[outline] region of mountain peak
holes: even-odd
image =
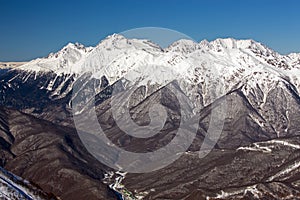
[[[108,45],[112,45],[121,41],[126,41],[127,39],[122,35],[114,33],[114,34],[108,36],[102,40],[101,40],[97,46],[100,46],[104,44]]]
[[[85,53],[91,50],[93,48],[91,47],[86,47],[82,44],[77,42],[76,43],[72,43],[70,42],[62,48],[57,52],[53,53],[51,53],[45,58],[57,58],[63,55],[67,54],[72,51],[77,51]]]
[[[106,39],[122,39],[126,38],[122,35],[117,33],[114,33],[106,37]]]
[[[197,54],[198,51],[206,51],[217,56],[223,53],[226,56],[232,56],[235,60],[239,60],[241,54],[250,54],[263,62],[278,67],[284,65],[284,69],[290,66],[300,66],[300,56],[297,54],[291,54],[288,56],[282,56],[260,43],[250,39],[242,40],[233,39],[233,38],[218,39],[211,41],[204,40],[199,43],[197,43],[192,40],[182,39],[175,42],[165,49],[146,39],[129,39],[119,34],[112,34],[104,39],[95,47],[85,47],[84,45],[77,43],[69,43],[56,53],[52,53],[47,57],[34,60],[22,66],[20,69],[39,71],[41,70],[46,71],[54,71],[57,73],[79,73],[83,70],[81,66],[82,62],[91,63],[97,62],[98,64],[91,71],[96,71],[106,66],[120,56],[126,54],[126,61],[128,61],[128,55],[144,55],[143,53],[149,54],[150,58],[152,55],[157,54],[168,57],[176,56],[171,53],[180,54],[187,56],[195,51],[195,56],[202,56],[202,54]],[[133,65],[137,61],[133,58],[131,65]],[[78,65],[74,66],[75,63],[79,63]]]
[[[209,45],[209,41],[205,39],[201,41],[200,40],[199,44],[201,47],[208,46]]]
[[[79,49],[83,49],[86,47],[82,44],[77,42],[75,43],[70,43],[72,42],[68,43],[64,48],[63,46],[63,50],[65,48],[74,48]]]
[[[210,42],[210,44],[218,47],[222,47],[228,49],[237,49],[235,48],[245,49],[249,48],[254,45],[258,43],[253,40],[247,39],[243,40],[239,40],[231,38],[219,38],[215,40]]]
[[[113,50],[114,49],[122,50],[131,49],[141,49],[153,51],[162,51],[161,47],[158,45],[149,40],[145,39],[131,39],[127,38],[122,35],[118,34],[114,34],[107,36],[104,40],[100,41],[100,43],[95,47],[98,49],[105,49],[109,51]]]
[[[199,44],[192,40],[186,39],[181,39],[177,41],[176,41],[170,45],[170,46],[165,49],[166,52],[175,52],[190,53],[200,48]]]
[[[274,51],[261,43],[251,39],[243,39],[225,38],[219,38],[209,42],[206,40],[200,41],[199,45],[202,49],[211,50],[219,52],[221,52],[227,49],[239,49],[250,50],[255,53],[258,54],[265,55],[267,56],[271,54],[279,54]]]

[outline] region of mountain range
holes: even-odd
[[[0,77],[0,161],[3,168],[33,183],[46,194],[54,194],[44,198],[75,199],[238,199],[300,199],[300,141],[300,112],[300,54],[282,55],[254,40],[219,39],[209,42],[205,40],[199,43],[189,40],[178,40],[165,49],[148,40],[130,39],[116,33],[104,39],[96,47],[86,47],[81,44],[68,44],[59,51],[26,63],[10,65],[1,62]],[[196,136],[186,152],[176,161],[164,168],[145,173],[125,173],[120,170],[115,170],[98,161],[86,148],[78,134],[78,128],[83,128],[91,107],[95,107],[99,123],[113,144],[128,151],[137,152],[147,152],[159,149],[170,143],[175,136],[182,121],[188,121],[188,125],[183,129],[188,133],[193,125],[197,124]],[[166,120],[158,134],[149,138],[139,138],[127,135],[117,123],[113,115],[111,103],[115,100],[113,89],[123,91],[136,87],[133,94],[128,100],[130,117],[138,126],[145,126],[151,123],[150,116],[151,105],[160,104],[166,109]],[[205,157],[199,159],[199,150],[212,140],[207,140],[214,109],[221,107],[223,102],[227,106],[222,129],[212,151]],[[95,102],[88,99],[79,103],[80,107],[75,114],[72,101],[80,95],[85,95],[89,89],[86,83],[92,84],[95,89]],[[186,108],[181,107],[180,100],[175,94],[181,94],[192,102]],[[117,152],[115,156],[105,158],[113,163],[120,162]],[[74,86],[79,83],[78,93],[74,94]],[[77,115],[80,119],[75,126],[74,119]],[[181,148],[184,144],[177,143],[177,147]],[[115,111],[123,116],[121,110]]]

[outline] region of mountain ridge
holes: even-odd
[[[35,59],[29,62],[27,67],[21,67],[21,69],[36,70],[34,67],[31,69],[29,68],[33,66],[31,65],[40,64],[42,60],[46,58],[57,57],[61,54],[64,54],[66,50],[71,49],[83,50],[83,52],[79,52],[83,55],[92,51],[100,50],[106,48],[110,49],[114,47],[118,49],[118,45],[124,45],[119,48],[128,48],[132,45],[138,49],[144,48],[151,47],[160,51],[165,52],[176,51],[171,48],[177,48],[177,52],[181,51],[183,47],[179,47],[180,45],[187,49],[187,53],[191,53],[197,50],[210,50],[219,51],[223,48],[228,49],[240,48],[241,49],[254,49],[258,51],[265,51],[262,53],[269,54],[273,54],[278,57],[278,56],[285,59],[299,60],[300,54],[298,53],[293,53],[286,55],[282,55],[275,51],[262,44],[251,39],[240,40],[231,38],[225,38],[223,39],[219,38],[211,41],[203,40],[197,43],[191,40],[184,39],[176,41],[167,47],[163,49],[156,44],[148,40],[136,39],[128,39],[121,35],[117,34],[112,35],[108,36],[97,44],[95,47],[85,47],[84,45],[77,43],[69,43],[56,53],[50,53],[47,57]],[[65,60],[72,60],[72,54],[68,57],[67,55]],[[62,63],[57,63],[63,65],[63,61]]]
[[[178,98],[172,92],[183,94],[192,102],[183,111],[186,118],[192,117],[189,125],[199,125],[194,142],[181,158],[166,168],[147,174],[127,174],[120,177],[118,172],[96,164],[83,179],[87,181],[87,188],[93,190],[94,184],[100,184],[102,192],[114,196],[106,186],[129,198],[133,196],[145,199],[236,199],[258,199],[263,198],[280,199],[281,195],[287,197],[292,194],[299,195],[297,166],[299,161],[298,148],[300,109],[300,70],[298,54],[283,56],[259,43],[249,40],[220,39],[210,42],[204,41],[197,43],[187,40],[181,40],[164,49],[146,40],[128,39],[119,35],[112,35],[105,39],[92,49],[87,49],[81,45],[69,44],[57,53],[31,62],[1,74],[0,87],[0,105],[21,111],[21,113],[7,109],[12,124],[5,123],[6,117],[2,118],[3,139],[2,148],[5,156],[9,152],[22,154],[22,142],[13,143],[8,136],[12,129],[15,136],[26,135],[26,145],[31,146],[31,142],[45,139],[35,131],[47,126],[46,136],[58,138],[52,141],[51,145],[44,148],[42,152],[38,149],[31,151],[32,155],[40,152],[45,157],[48,151],[55,149],[57,157],[72,158],[71,163],[67,158],[68,168],[73,169],[79,174],[86,166],[82,166],[82,160],[93,160],[89,154],[78,153],[74,147],[82,145],[75,134],[74,115],[80,118],[79,128],[89,121],[88,115],[91,107],[95,107],[99,123],[112,143],[129,151],[142,152],[158,149],[171,141],[175,134],[182,117]],[[166,122],[160,133],[151,138],[144,140],[126,135],[116,124],[111,110],[114,97],[113,89],[120,91],[137,87],[131,98],[121,99],[129,102],[129,119],[142,126],[149,123],[149,112],[151,105],[155,103],[163,105],[167,114]],[[213,108],[218,108],[224,101],[228,107],[222,132],[210,155],[199,160],[198,152],[208,133]],[[95,87],[95,103],[92,97],[81,102],[82,110],[77,113],[72,113],[73,99],[90,91]],[[52,183],[46,183],[31,173],[26,173],[24,178],[31,178],[49,191]],[[68,200],[68,195],[72,194],[72,189],[64,185],[67,190],[64,194],[57,187],[54,194]],[[8,163],[26,163],[26,157],[16,159],[9,156]],[[35,171],[35,166],[22,165],[26,172]],[[22,170],[15,169],[12,164],[5,165],[21,176]],[[277,188],[289,191],[283,194],[276,195]],[[40,169],[39,173],[48,175],[47,167]],[[22,120],[28,121],[29,127],[24,130]],[[57,165],[55,169],[65,171],[65,166]],[[110,159],[114,162],[118,162],[118,155]],[[58,180],[54,180],[54,187],[62,183]],[[72,134],[73,142],[69,138],[59,139]],[[65,181],[72,181],[72,176],[66,176]],[[119,116],[124,117],[123,113],[117,110]],[[220,182],[225,173],[227,179]],[[279,185],[282,176],[285,182]],[[95,176],[100,170],[98,178],[94,180]],[[74,93],[74,86],[79,90]],[[37,141],[36,146],[42,145]],[[264,177],[257,175],[264,173]],[[92,129],[94,124],[87,128]]]

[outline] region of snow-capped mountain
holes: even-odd
[[[198,43],[188,40],[180,40],[163,49],[149,40],[128,39],[121,35],[114,34],[104,39],[95,47],[85,47],[80,44],[69,44],[56,53],[52,53],[45,58],[36,59],[8,72],[2,81],[2,103],[21,108],[31,108],[36,101],[29,100],[43,97],[45,104],[54,100],[69,101],[74,81],[88,73],[92,73],[92,78],[106,81],[111,86],[123,78],[131,83],[127,87],[136,83],[140,86],[145,85],[147,92],[141,100],[150,95],[175,79],[184,93],[193,101],[193,108],[196,113],[217,99],[239,88],[255,108],[263,112],[267,104],[268,97],[272,90],[282,88],[285,93],[290,90],[298,97],[300,89],[300,73],[299,54],[281,55],[260,43],[252,40],[219,39],[209,42],[205,40]],[[34,93],[28,98],[29,103],[11,101],[9,94],[13,93],[22,95],[25,89],[24,85]],[[211,95],[214,90],[214,96]]]
[[[117,34],[113,34],[102,41],[95,47],[85,47],[81,44],[76,43],[76,44],[69,43],[59,51],[55,53],[50,53],[47,57],[43,58],[39,58],[32,61],[20,67],[19,69],[38,72],[42,71],[47,72],[53,72],[57,74],[71,74],[75,73],[78,74],[83,73],[89,71],[93,72],[108,64],[117,57],[122,54],[126,52],[130,52],[139,49],[148,50],[161,51],[160,47],[146,40],[128,39],[122,36]],[[83,66],[87,58],[92,56],[99,60],[93,60],[94,63],[99,62],[96,68],[86,68]]]
[[[183,114],[177,98],[170,91],[167,86],[184,95],[191,101],[188,108],[195,116],[200,116],[199,127],[195,141],[181,160],[162,170],[149,175],[127,175],[118,180],[118,184],[122,186],[119,192],[126,196],[153,199],[157,198],[166,199],[193,199],[194,195],[208,199],[234,199],[236,194],[240,198],[249,196],[258,199],[270,194],[275,200],[281,196],[275,193],[278,188],[289,191],[281,195],[287,198],[292,194],[299,194],[297,166],[299,162],[298,145],[300,111],[300,54],[282,55],[254,40],[218,39],[210,42],[205,40],[198,43],[190,40],[179,40],[164,49],[149,40],[128,39],[116,33],[104,39],[96,47],[85,47],[79,44],[69,44],[56,53],[52,53],[44,58],[39,58],[13,69],[0,72],[0,104],[33,115],[40,119],[33,121],[37,124],[49,121],[60,128],[53,128],[55,134],[58,130],[64,130],[61,126],[73,131],[74,125],[72,115],[72,87],[82,81],[83,85],[79,90],[81,96],[89,91],[86,82],[97,86],[95,107],[99,121],[106,131],[109,138],[116,144],[127,149],[142,152],[149,149],[157,149],[170,142]],[[113,88],[125,89],[138,86],[135,94],[129,99],[131,118],[139,125],[149,124],[149,105],[156,103],[164,105],[167,113],[167,119],[161,134],[146,141],[126,136],[122,132],[114,122],[109,104],[113,97]],[[197,154],[208,130],[212,107],[225,100],[228,106],[223,130],[212,154],[212,158],[206,158],[200,162],[196,160]],[[1,130],[6,130],[3,144],[7,152],[11,151],[11,144],[22,147],[20,143],[15,144],[9,136],[15,129],[6,129],[13,123],[19,123],[14,120],[15,113],[9,120],[1,116],[1,122],[5,122]],[[83,118],[91,103],[88,99],[82,103],[82,110],[76,114]],[[66,146],[77,151],[72,142],[59,139]],[[254,174],[264,174],[266,176],[252,179],[246,176],[250,172]],[[83,154],[76,154],[76,164],[87,158]],[[188,174],[176,185],[171,184],[179,180],[180,174]],[[235,173],[240,173],[244,179],[236,179]],[[226,182],[219,181],[226,173]],[[35,176],[35,180],[47,185],[43,181]],[[245,166],[250,163],[258,169]],[[96,172],[89,172],[94,179]],[[112,176],[110,184],[116,183]],[[29,141],[32,136],[26,132]],[[17,129],[18,133],[27,130]],[[285,177],[282,184],[280,177]],[[156,184],[150,183],[154,179]],[[216,186],[210,190],[211,185]],[[53,145],[58,142],[53,140]]]
[[[75,63],[79,62],[84,59],[85,55],[93,49],[90,47],[85,47],[81,44],[75,43],[77,44],[69,43],[59,51],[55,53],[50,53],[47,57],[43,58],[39,58],[25,64],[19,67],[19,69],[24,70],[28,70],[37,72],[42,71],[46,72],[65,73],[73,73],[75,72],[73,67],[72,67]]]
[[[164,51],[169,52],[178,52],[186,54],[190,53],[196,50],[201,48],[201,45],[197,43],[194,41],[186,39],[182,39],[175,42],[165,49]]]
[[[194,72],[200,70],[201,74],[205,74],[208,69],[201,67],[201,63],[208,60],[217,65],[216,69],[220,72],[220,76],[226,81],[226,87],[231,88],[247,76],[252,76],[257,79],[261,80],[262,76],[273,76],[289,78],[294,85],[298,88],[299,82],[295,79],[299,75],[300,63],[299,65],[300,54],[292,54],[285,56],[281,55],[261,44],[252,40],[219,39],[209,42],[204,40],[199,43],[188,40],[180,40],[174,43],[164,50],[157,45],[147,40],[129,39],[117,34],[113,34],[102,41],[95,47],[85,47],[79,44],[69,44],[56,53],[52,53],[47,57],[34,60],[18,68],[21,70],[37,72],[52,72],[58,75],[67,74],[75,74],[79,75],[85,72],[96,72],[107,77],[113,77],[110,83],[114,82],[123,76],[128,72],[137,68],[141,65],[152,64],[172,67],[172,70],[178,71],[196,84],[203,78]],[[189,63],[190,66],[182,69],[182,63]],[[148,69],[144,69],[135,76],[139,77]],[[261,76],[255,75],[262,73],[266,74]],[[51,81],[50,85],[44,87],[51,88]],[[239,72],[239,76],[235,75]]]

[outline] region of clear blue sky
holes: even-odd
[[[95,45],[107,35],[138,27],[146,27],[150,26],[170,28],[186,34],[198,41],[205,39],[211,40],[219,37],[249,38],[259,41],[281,53],[300,52],[300,1],[294,0],[208,0],[204,1],[172,0],[95,0],[88,1],[65,0],[0,0],[0,61],[16,61],[27,60],[46,55],[50,52],[56,51],[69,42],[78,42],[88,45]]]

